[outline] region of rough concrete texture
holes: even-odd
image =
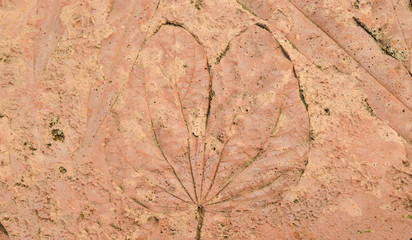
[[[412,2],[407,0],[62,0],[0,0],[0,239],[411,239],[412,233]]]

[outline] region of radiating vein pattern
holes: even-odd
[[[109,168],[115,180],[138,204],[146,209],[162,212],[179,211],[190,205],[196,206],[198,219],[196,236],[200,236],[204,217],[210,209],[230,207],[240,209],[266,205],[278,200],[286,190],[297,182],[305,168],[308,148],[308,121],[304,106],[299,98],[298,84],[292,71],[293,65],[283,54],[281,48],[269,32],[257,26],[250,27],[239,36],[234,38],[225,53],[214,66],[210,65],[204,50],[199,42],[183,27],[163,25],[158,32],[147,40],[133,69],[131,76],[108,118],[108,135],[105,148]]]

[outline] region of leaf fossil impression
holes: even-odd
[[[188,31],[178,26],[163,25],[155,35],[147,39],[130,77],[107,119],[105,153],[109,168],[115,182],[146,211],[159,218],[158,234],[190,239],[211,238],[217,237],[216,225],[233,219],[232,212],[243,212],[260,216],[268,213],[267,209],[282,198],[284,192],[299,181],[307,163],[309,124],[307,113],[300,99],[297,79],[293,75],[293,65],[282,53],[280,46],[269,32],[257,26],[250,27],[243,33],[232,40],[226,54],[217,65],[210,67],[203,48]],[[238,221],[247,227],[251,223]],[[231,232],[233,237],[240,233]]]

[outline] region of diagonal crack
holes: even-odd
[[[322,28],[310,18],[298,7],[290,0],[287,0],[287,2],[288,2],[304,16],[313,24],[319,29],[327,36],[343,51],[354,60],[357,64],[359,66],[365,71],[380,85],[384,88],[387,89],[378,79],[378,78],[373,75],[370,71],[362,65],[359,61],[352,57],[352,56],[343,46],[333,39],[333,37]],[[404,105],[410,111],[412,111],[412,109],[403,101],[405,100],[401,100],[400,97],[391,93],[396,99]]]
[[[384,41],[382,37],[379,37],[379,33],[375,30],[369,28],[362,22],[361,22],[359,18],[353,17],[354,22],[373,38],[375,41],[377,43],[384,53],[405,65],[407,60],[407,57],[404,51],[391,47],[389,44]]]
[[[5,239],[1,239],[3,240],[7,240],[9,239],[9,235],[7,231],[4,226],[0,223],[0,237],[3,235],[5,235]]]

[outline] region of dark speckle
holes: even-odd
[[[357,0],[352,3],[352,4],[355,9],[359,9],[360,3],[360,2],[361,1]]]
[[[315,135],[313,130],[310,130],[309,137],[309,141],[311,142],[315,140]]]
[[[63,174],[64,174],[68,171],[63,167],[62,166],[60,167],[59,168],[59,172]]]
[[[62,131],[59,129],[53,129],[51,133],[52,133],[52,137],[54,141],[57,141],[64,142],[65,138],[65,136],[63,132],[64,131]]]
[[[49,127],[51,128],[56,125],[60,123],[60,120],[58,116],[51,114],[49,117]]]
[[[29,150],[31,151],[35,151],[38,149],[32,144],[34,143],[30,142],[27,141],[23,143],[24,148]]]

